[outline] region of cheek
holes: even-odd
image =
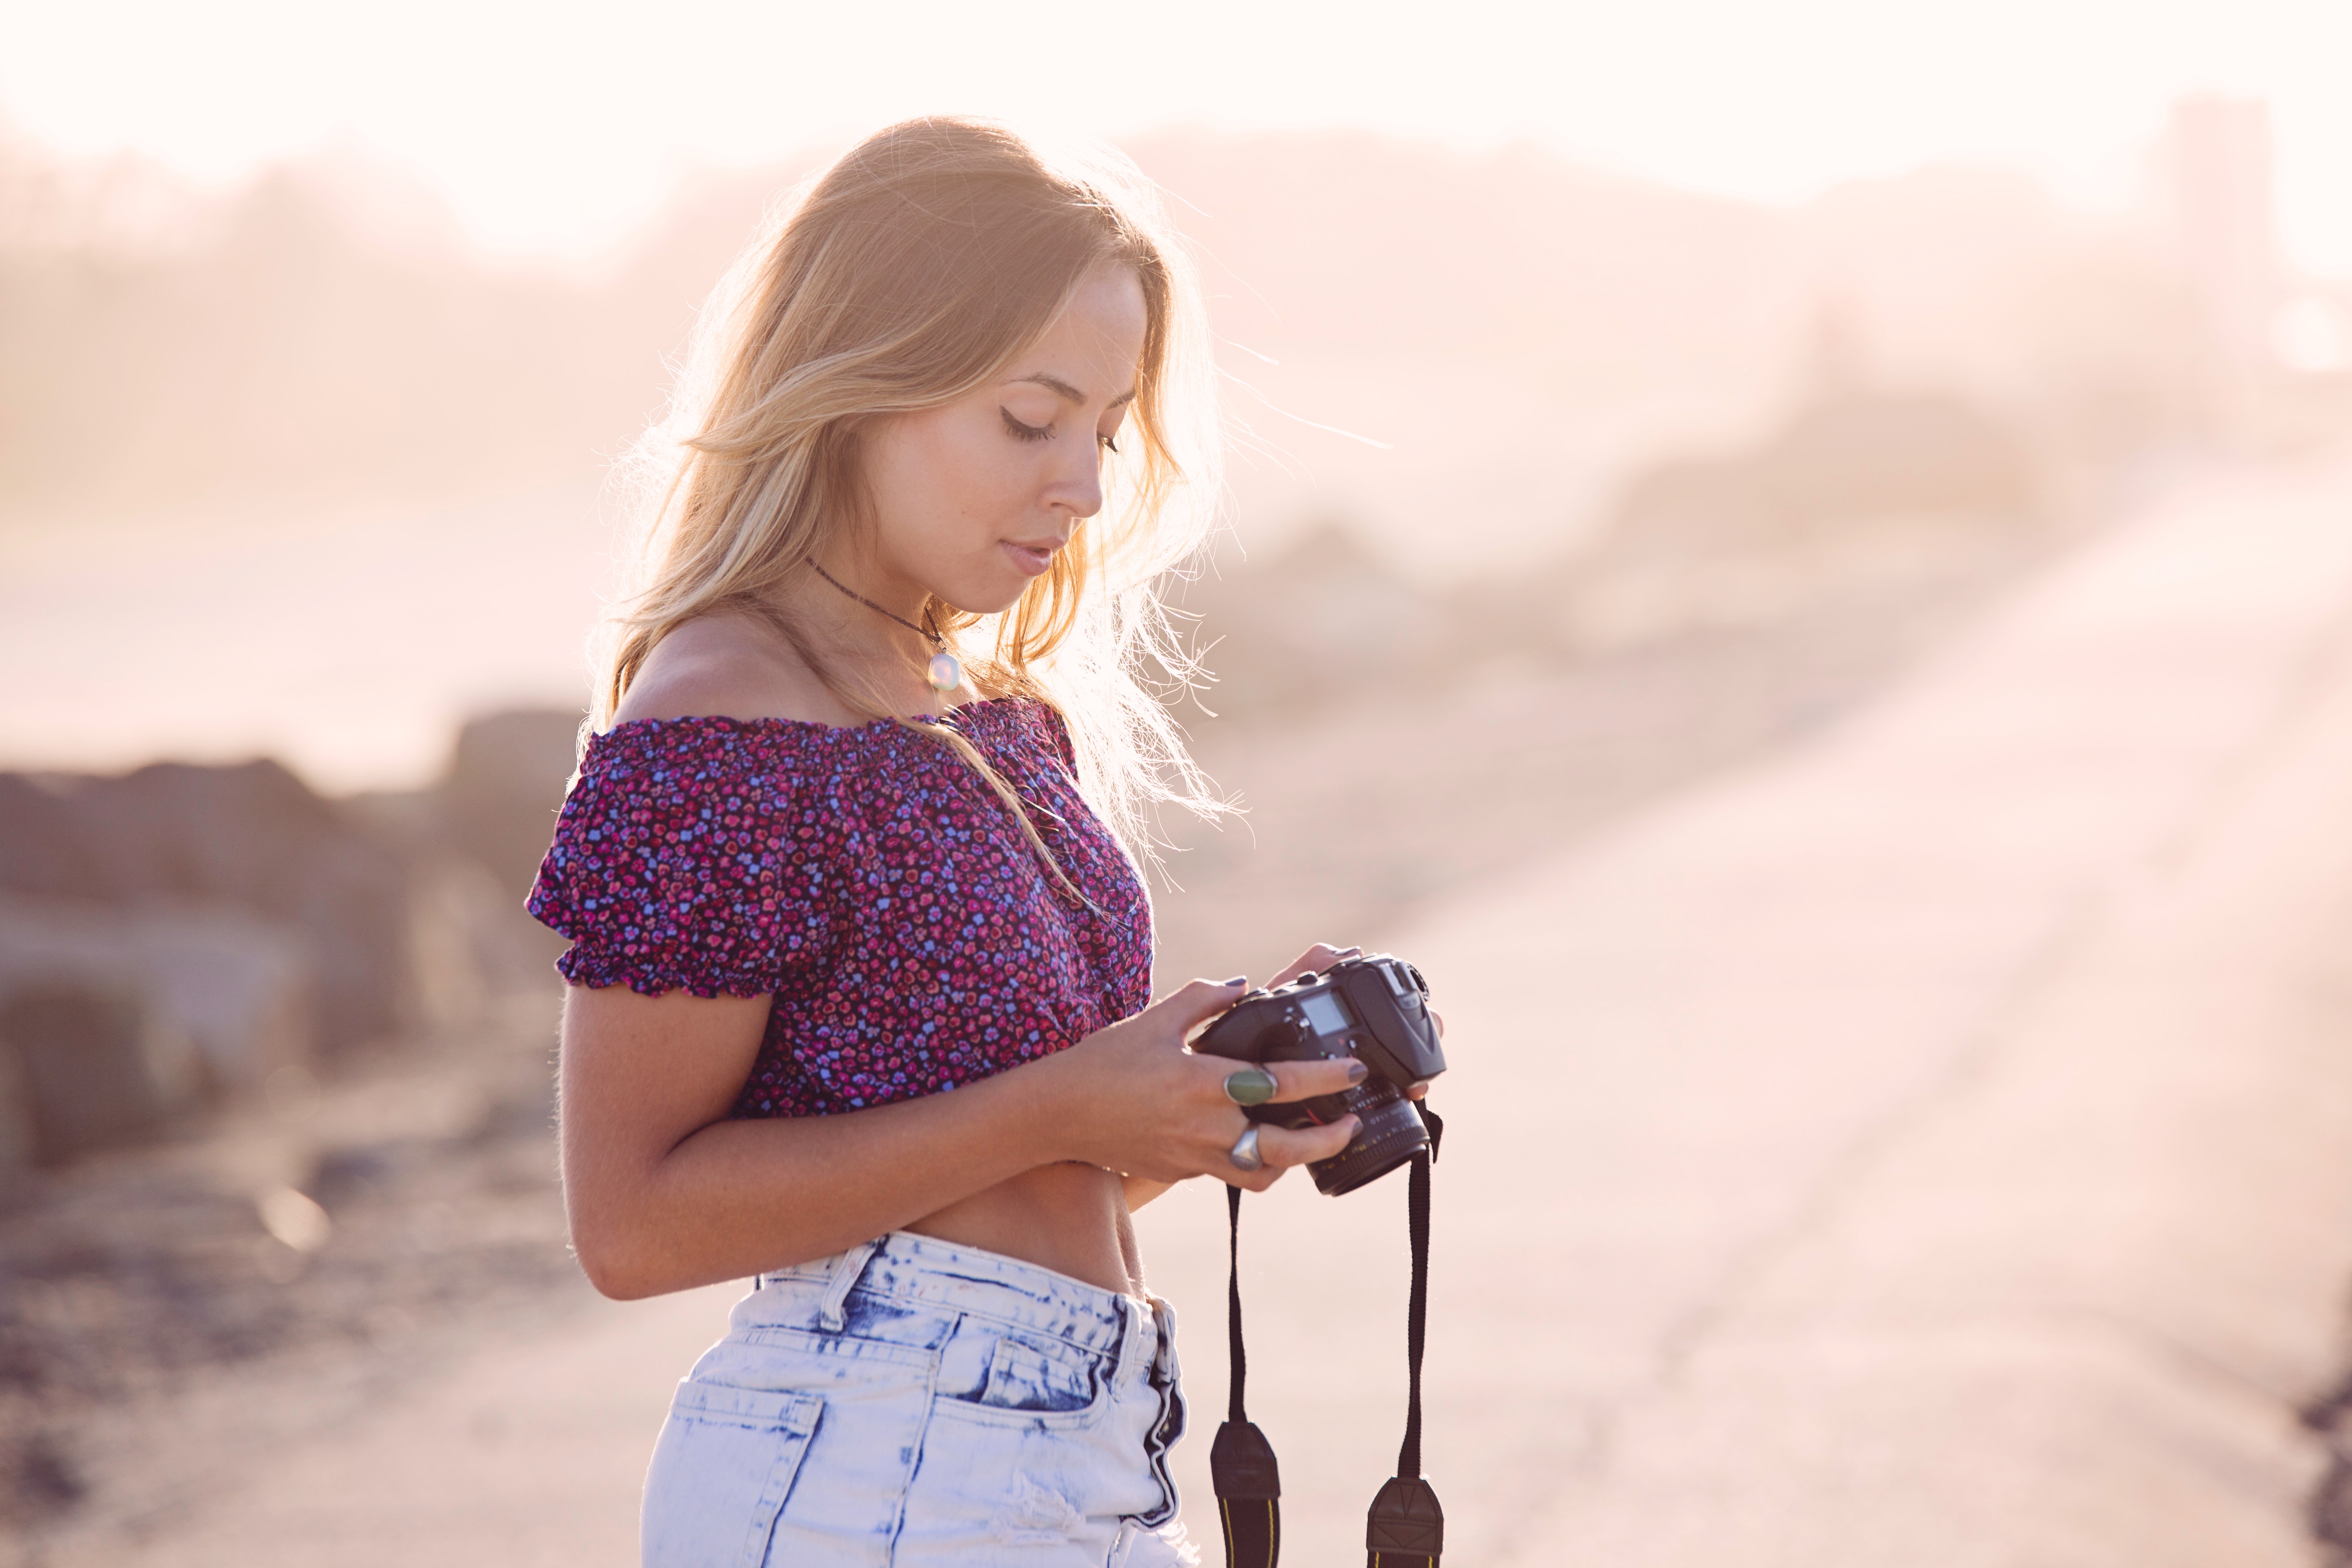
[[[870,447],[869,484],[877,510],[877,521],[885,534],[899,536],[923,532],[936,526],[944,510],[951,510],[957,499],[955,476],[967,461],[953,433],[931,417],[919,416],[896,424]]]
[[[878,533],[885,549],[919,574],[989,551],[1000,535],[1020,527],[1036,496],[1044,460],[1035,448],[1008,438],[993,402],[983,410],[948,409],[904,418],[879,434],[869,452],[869,471]]]
[[[1034,487],[1035,458],[1027,448],[1005,437],[1001,429],[973,427],[978,422],[947,422],[923,433],[916,465],[922,500],[920,514],[929,529],[993,529],[1009,514],[1019,510]]]

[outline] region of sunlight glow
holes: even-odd
[[[331,147],[355,148],[414,171],[446,198],[475,241],[495,253],[591,256],[648,216],[686,170],[749,163],[841,142],[889,119],[938,110],[997,113],[1036,126],[1112,133],[1179,123],[1234,129],[1344,125],[1476,147],[1531,138],[1604,168],[1714,192],[1776,201],[1801,198],[1832,182],[1948,158],[2021,166],[2076,197],[2125,198],[2169,101],[2186,91],[2223,90],[2268,98],[2279,132],[2281,203],[2289,251],[2308,268],[2352,273],[2352,100],[2334,79],[2352,50],[2352,7],[2299,0],[2156,4],[2103,0],[1888,6],[1824,0],[1761,7],[1724,0],[1548,6],[1273,5],[1212,0],[1171,13],[1118,8],[1012,21],[1002,10],[920,0],[891,7],[781,7],[709,0],[662,6],[423,0],[397,10],[245,0],[202,7],[136,1],[14,10],[0,25],[0,120],[71,156],[131,152],[213,182],[236,181],[267,160]]]

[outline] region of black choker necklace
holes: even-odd
[[[947,651],[944,637],[890,611],[840,582],[812,559],[807,563],[817,574],[841,593],[921,637],[934,650],[927,669],[929,684],[942,694],[956,690],[963,684],[961,662],[953,653]]]

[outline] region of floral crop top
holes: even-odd
[[[707,717],[630,721],[593,738],[527,908],[573,943],[557,967],[572,984],[773,998],[761,1048],[734,1110],[741,1118],[825,1114],[942,1092],[1066,1047],[1147,1004],[1151,941],[1149,899],[1129,858],[1078,794],[1071,741],[1057,711],[1034,700],[999,698],[960,706],[948,718],[1028,804],[1036,831],[1092,909],[1080,908],[1060,890],[995,793],[944,744],[887,720],[851,729],[793,721]]]

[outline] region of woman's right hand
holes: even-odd
[[[1034,1064],[1034,1070],[1050,1081],[1050,1114],[1064,1119],[1067,1157],[1151,1182],[1169,1184],[1205,1174],[1253,1191],[1264,1191],[1291,1167],[1337,1155],[1353,1138],[1360,1123],[1352,1114],[1325,1127],[1293,1130],[1261,1124],[1257,1145],[1264,1167],[1246,1173],[1233,1164],[1229,1152],[1252,1124],[1224,1089],[1225,1078],[1248,1065],[1189,1050],[1185,1040],[1198,1026],[1225,1011],[1244,994],[1245,979],[1220,984],[1196,980],[1135,1015],[1084,1038],[1068,1049]],[[1351,1058],[1263,1063],[1277,1083],[1272,1101],[1292,1101],[1341,1091],[1366,1076],[1362,1064]]]

